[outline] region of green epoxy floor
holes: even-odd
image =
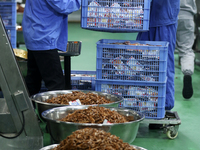
[[[149,150],[200,150],[200,70],[197,65],[194,73],[192,77],[194,93],[193,97],[189,100],[184,99],[182,96],[183,79],[183,75],[178,64],[178,56],[179,55],[175,54],[176,65],[175,70],[175,106],[172,111],[177,111],[179,116],[181,120],[181,124],[179,127],[178,133],[179,133],[177,138],[173,140],[168,139],[167,134],[163,134],[163,130],[148,130],[148,124],[143,124],[145,123],[140,124],[139,130],[135,141],[131,144],[143,147]],[[79,23],[69,23],[69,40],[73,41],[78,40],[82,41],[82,46],[81,55],[76,57],[72,57],[71,62],[71,70],[96,70],[96,42],[101,39],[116,39],[135,40],[137,33],[110,33],[93,31],[81,29]],[[51,139],[47,133],[44,133],[44,146],[51,144],[49,139]],[[40,124],[44,132],[44,124]]]
[[[114,39],[131,40],[135,40],[137,35],[137,33],[112,33],[104,32],[94,31],[83,29],[81,28],[79,23],[70,23],[68,27],[68,32],[69,32],[68,36],[68,40],[71,41],[82,41],[82,44],[81,55],[75,57],[71,57],[71,69],[74,70],[90,70],[95,71],[96,69],[96,42],[100,40],[101,39]]]

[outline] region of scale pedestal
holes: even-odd
[[[41,130],[39,125],[38,120],[33,107],[32,102],[28,94],[25,83],[22,76],[17,62],[12,48],[4,27],[2,20],[0,16],[0,74],[0,87],[3,93],[4,97],[0,99],[0,144],[2,150],[37,150],[43,147],[43,138]]]

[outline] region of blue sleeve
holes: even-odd
[[[67,14],[66,15],[71,13],[80,9],[81,4],[81,0],[46,0],[49,5],[56,11],[59,13],[63,14]]]

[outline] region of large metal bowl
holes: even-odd
[[[47,103],[46,100],[48,99],[52,99],[50,98],[56,97],[60,95],[71,93],[73,92],[71,91],[78,91],[86,93],[90,92],[104,97],[108,100],[112,101],[112,103],[105,104],[101,104],[98,106],[109,107],[118,107],[119,103],[121,103],[123,101],[123,97],[113,94],[104,93],[95,91],[91,91],[85,90],[86,91],[80,90],[60,90],[56,91],[50,91],[36,94],[36,95],[31,96],[32,101],[36,104],[36,107],[38,111],[40,117],[41,117],[41,113],[46,110],[51,109],[57,107],[66,106],[70,106],[68,105],[57,104]],[[86,106],[95,106],[93,105],[83,105]]]
[[[49,145],[42,148],[39,150],[51,150],[60,144],[51,144],[53,145]]]
[[[42,148],[39,150],[51,150],[57,146],[58,145],[60,144],[52,144],[54,145],[50,145]],[[133,147],[137,150],[148,150],[146,149],[145,148],[133,145],[130,145]]]
[[[100,124],[84,123],[80,123],[66,122],[58,121],[68,115],[70,113],[72,113],[77,110],[84,109],[86,109],[90,106],[80,106],[72,107],[74,106],[69,106],[67,107],[59,107],[44,111],[41,116],[47,121],[47,128],[49,133],[50,133],[52,140],[56,143],[58,143],[63,140],[73,132],[77,130],[82,129],[87,127],[100,129],[110,133],[117,136],[125,142],[129,143],[133,142],[136,137],[138,131],[139,125],[140,122],[144,119],[144,115],[133,110],[120,108],[108,108],[108,109],[116,111],[120,114],[124,116],[133,116],[135,121],[128,122],[124,123],[106,124]]]

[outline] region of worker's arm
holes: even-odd
[[[49,5],[56,11],[59,13],[66,14],[66,15],[71,13],[80,9],[81,4],[81,0],[46,0]]]

